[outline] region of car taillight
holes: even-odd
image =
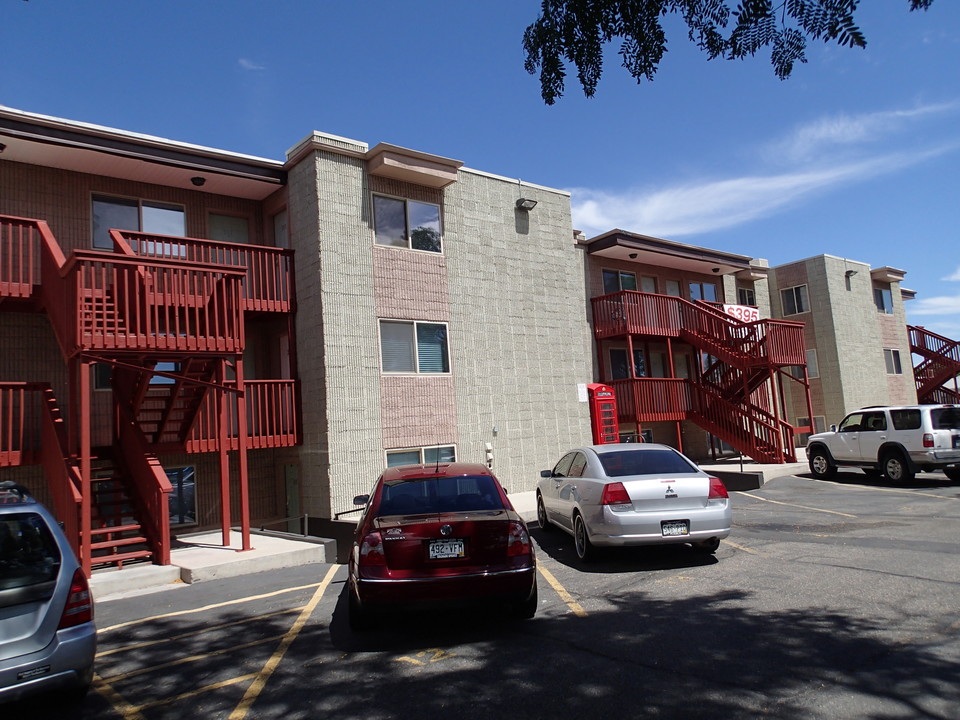
[[[507,541],[507,557],[513,557],[531,554],[531,548],[530,539],[526,529],[521,523],[515,522],[510,522]]]
[[[384,549],[382,538],[379,532],[372,532],[365,536],[360,546],[359,555],[359,564],[370,566],[382,566],[386,564],[385,560]]]
[[[924,433],[922,440],[923,447],[927,448],[931,448],[935,447],[935,443],[933,434],[929,433]]]
[[[632,505],[632,502],[624,486],[621,482],[615,482],[604,485],[601,500],[601,505]]]
[[[93,620],[93,601],[90,593],[87,579],[82,570],[77,569],[72,579],[68,598],[57,629],[70,628]]]
[[[728,492],[723,482],[719,478],[711,477],[710,480],[710,484],[709,499],[716,499],[727,498],[729,497]]]

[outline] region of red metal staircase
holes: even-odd
[[[960,393],[957,386],[957,379],[960,374],[960,343],[929,331],[920,326],[907,326],[912,353],[922,359],[914,368],[918,399],[921,404],[960,404]],[[947,383],[953,383],[953,388],[949,387]]]
[[[690,302],[680,298],[633,291],[623,291],[592,299],[596,341],[634,337],[661,340],[675,338],[695,348],[699,357],[707,356],[707,362],[693,379],[638,378],[608,382],[617,390],[619,407],[639,423],[666,420],[690,419],[718,438],[758,461],[776,463],[795,460],[794,428],[779,415],[778,380],[798,381],[783,368],[806,364],[802,323],[768,320],[745,323],[706,303]]]

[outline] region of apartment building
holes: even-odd
[[[567,193],[462,167],[459,161],[385,144],[375,146],[314,132],[276,161],[0,107],[0,392],[0,478],[20,481],[53,507],[66,524],[85,568],[148,559],[164,565],[173,533],[220,527],[226,544],[231,526],[240,526],[244,547],[249,547],[251,523],[300,529],[298,517],[330,518],[353,508],[352,497],[367,491],[385,464],[452,460],[488,461],[511,490],[532,488],[540,470],[566,448],[589,439],[589,416],[579,388],[590,380],[589,328],[583,277],[584,254],[573,238]]]

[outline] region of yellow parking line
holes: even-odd
[[[858,516],[837,511],[829,510],[796,504],[778,501],[747,493],[738,492],[737,493],[755,500],[759,500],[765,502],[803,509],[824,513],[837,515],[849,518],[855,518]]]
[[[333,565],[322,582],[289,631],[287,632],[273,656],[266,663],[256,679],[252,682],[238,705],[230,715],[228,720],[243,720],[283,658],[287,650],[299,634],[319,602],[340,566]]]
[[[576,602],[570,594],[557,580],[550,571],[547,570],[541,563],[536,566],[541,574],[551,586],[561,599],[562,599],[575,615],[579,617],[587,617],[587,614],[580,604]]]
[[[886,492],[900,494],[906,494],[912,496],[921,496],[944,500],[960,500],[959,496],[946,496],[930,493],[906,489],[892,488],[887,488],[843,483],[835,481],[820,481],[820,483],[837,485],[846,488],[865,490],[873,492]]]
[[[200,688],[171,697],[146,703],[137,707],[138,710],[172,704],[176,702],[192,698],[200,695],[204,693],[220,689],[241,683],[252,679],[256,677],[259,673],[250,673],[245,675],[232,678],[205,686]]]
[[[93,689],[108,701],[114,710],[125,720],[147,720],[139,711],[139,707],[132,705],[124,698],[107,682],[95,673],[94,676]]]
[[[191,614],[266,598],[297,591],[315,588],[322,583],[311,583],[311,584],[283,589],[268,593],[246,597],[209,605],[198,608],[173,612],[135,620],[122,623],[98,630],[98,634],[110,632],[125,627],[167,618]]]
[[[731,541],[728,539],[723,539],[722,542],[736,549],[747,553],[756,555],[763,556],[763,553],[740,545]]]

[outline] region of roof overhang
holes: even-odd
[[[34,114],[0,106],[0,160],[15,162],[205,192],[261,201],[286,183],[286,175],[281,162],[233,153],[105,127]]]
[[[906,271],[887,266],[879,268],[873,269],[870,272],[871,279],[875,281],[892,283],[893,282],[902,282],[906,274]]]
[[[457,181],[458,171],[463,162],[383,143],[379,143],[367,153],[369,174],[408,182],[437,189],[441,189]]]
[[[751,264],[750,257],[675,242],[618,230],[613,230],[588,240],[585,244],[588,254],[629,262],[705,274],[736,274],[739,279],[758,279],[766,277],[767,268]]]

